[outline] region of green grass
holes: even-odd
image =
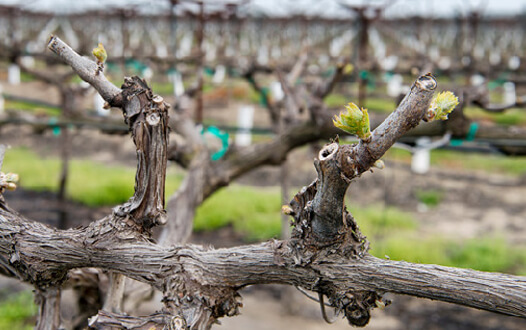
[[[30,82],[35,80],[34,76],[26,72],[21,71],[20,76],[20,81],[23,82]]]
[[[343,109],[343,107],[353,100],[341,94],[333,93],[329,94],[324,100],[325,105],[330,108],[339,108]]]
[[[8,100],[5,100],[5,109],[12,109],[25,111],[34,113],[35,114],[41,114],[51,116],[58,116],[61,114],[61,110],[57,107],[52,107],[41,105],[35,105],[34,103],[28,102]]]
[[[251,241],[262,240],[279,237],[281,228],[280,203],[280,194],[278,188],[254,188],[236,185],[232,185],[217,192],[205,201],[199,208],[196,215],[194,225],[194,230],[214,230],[228,225],[232,225],[235,231],[246,236],[247,240]]]
[[[250,102],[252,104],[261,104],[262,102],[262,98],[260,94],[251,87],[250,88],[248,92],[244,98],[238,98],[238,100],[242,100]]]
[[[392,100],[388,99],[372,98],[367,98],[365,107],[369,110],[374,112],[389,113],[393,112],[396,108],[396,103]]]
[[[389,258],[393,260],[404,260],[409,262],[430,264],[451,265],[444,247],[444,241],[438,238],[428,238],[424,239],[420,238],[414,233],[410,234],[406,233],[404,234],[392,235],[382,240],[371,240],[371,248],[370,253],[375,256],[381,258]],[[463,267],[464,265],[459,264],[455,266]]]
[[[384,113],[391,113],[396,109],[396,105],[394,101],[388,99],[372,98],[368,97],[366,100],[365,108],[366,108],[370,111]],[[329,95],[324,99],[325,105],[330,108],[342,108],[350,102],[357,103],[357,99],[354,99],[337,93],[333,93]]]
[[[436,79],[439,86],[444,85],[451,83],[451,78],[446,76],[440,75],[436,75],[435,78]],[[405,79],[404,80],[405,82]]]
[[[503,239],[492,237],[485,237],[472,239],[462,242],[456,242],[440,237],[424,238],[414,235],[390,236],[384,240],[378,240],[371,243],[371,254],[381,258],[388,257],[393,260],[404,260],[410,262],[430,264],[437,264],[445,266],[468,268],[484,271],[512,273],[522,275],[526,274],[526,248],[512,246]]]
[[[526,125],[526,110],[519,108],[511,108],[502,113],[490,113],[477,107],[471,106],[467,107],[465,111],[467,116],[471,119],[477,121],[488,121],[496,123],[496,124],[509,126],[513,125],[524,126]]]
[[[249,102],[253,104],[261,104],[261,95],[256,91],[252,87],[248,82],[244,80],[239,79],[237,80],[227,87],[229,88],[231,97],[235,100]]]
[[[135,170],[131,168],[126,168],[110,166],[95,163],[91,161],[83,161],[73,160],[71,163],[71,176],[67,186],[67,192],[69,197],[90,206],[107,205],[112,205],[124,202],[130,198],[133,194],[133,190]]]
[[[392,207],[383,208],[377,204],[363,208],[351,208],[351,212],[357,221],[362,232],[367,236],[371,243],[371,254],[380,258],[388,257],[393,260],[404,260],[410,262],[442,265],[447,266],[476,269],[481,271],[504,272],[519,274],[526,274],[526,247],[514,247],[500,237],[482,237],[461,242],[454,241],[440,236],[426,237],[418,236],[418,223],[411,214]]]
[[[67,187],[67,194],[69,198],[90,206],[114,205],[125,202],[133,195],[135,172],[135,168],[131,167],[106,165],[87,160],[71,160],[70,165],[70,174]],[[60,161],[57,157],[42,158],[32,151],[26,148],[13,148],[6,152],[3,168],[4,171],[18,173],[20,178],[20,186],[34,191],[57,191],[60,168]],[[180,183],[182,179],[181,175],[169,170],[167,176],[166,195],[170,196]]]
[[[20,177],[20,186],[29,189],[38,191],[49,190],[56,190],[57,188],[58,174],[60,169],[60,165],[57,159],[40,159],[36,153],[26,148],[13,148],[6,151],[2,170],[5,172],[11,172],[18,173]]]
[[[420,191],[416,191],[416,198],[422,203],[430,207],[434,207],[438,205],[442,200],[443,196],[443,192],[435,190],[418,190]]]
[[[417,222],[411,214],[402,211],[394,207],[384,207],[376,205],[365,207],[350,207],[349,210],[353,215],[357,221],[362,232],[369,237],[379,237],[392,234],[395,232],[414,232],[418,226]]]
[[[501,125],[510,126],[517,125],[522,126],[526,125],[526,112],[524,112],[524,110],[521,111],[517,109],[513,109],[503,114],[495,115],[494,122]]]
[[[152,90],[155,94],[164,95],[173,95],[173,84],[169,82],[148,82]]]
[[[35,316],[38,310],[36,305],[34,303],[32,291],[23,291],[9,297],[0,303],[0,329],[33,329],[34,323],[33,317]]]
[[[494,154],[489,154],[467,153],[459,151],[449,150],[439,150],[431,150],[431,164],[442,169],[461,170],[474,171],[482,171],[494,174],[496,173],[514,176],[520,176],[526,174],[526,157],[522,156],[505,156]],[[383,159],[388,160],[394,160],[409,163],[411,159],[411,155],[408,151],[394,148],[387,152]]]
[[[461,265],[464,267],[493,272],[506,271],[524,274],[526,273],[526,248],[512,248],[504,239],[497,237],[489,237],[485,238],[480,238],[472,239],[462,243],[453,244],[447,251],[451,261],[450,265]]]
[[[491,173],[497,173],[513,175],[522,175],[526,173],[526,157],[520,157],[492,155],[472,153],[468,153],[445,150],[434,150],[431,154],[431,164],[440,166],[443,168],[459,168],[472,171],[473,170],[479,170]]]

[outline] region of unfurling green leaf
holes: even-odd
[[[453,93],[449,91],[445,91],[437,94],[434,96],[427,114],[427,118],[429,121],[436,120],[448,120],[448,114],[452,112],[459,103],[458,99]]]
[[[363,108],[361,109],[353,103],[349,103],[346,107],[345,105],[346,111],[345,112],[341,112],[339,116],[335,116],[333,120],[334,125],[338,128],[343,130],[350,134],[356,135],[363,140],[367,140],[371,137],[369,118],[367,110]]]
[[[93,49],[92,53],[97,59],[98,63],[104,64],[103,63],[106,61],[107,57],[107,53],[102,43],[98,43],[98,47]]]
[[[343,73],[347,75],[351,74],[354,69],[354,66],[351,64],[349,63],[345,65],[343,69]]]

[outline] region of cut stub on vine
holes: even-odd
[[[165,185],[168,136],[168,112],[169,106],[160,96],[153,94],[146,82],[138,77],[125,77],[122,87],[124,118],[130,129],[136,149],[138,163],[135,181],[135,194],[127,203],[115,209],[116,214],[120,216],[129,216],[139,225],[147,230],[157,225],[162,225],[167,221],[164,208],[165,196]]]
[[[355,220],[345,207],[344,202],[345,192],[350,182],[339,166],[342,160],[347,158],[350,146],[344,145],[340,146],[336,141],[323,147],[314,163],[318,173],[318,178],[309,185],[305,187],[291,200],[290,205],[282,208],[285,214],[291,215],[293,228],[289,245],[295,253],[296,262],[300,264],[311,262],[315,255],[322,256],[329,250],[347,258],[360,258],[364,256],[370,247],[366,238],[361,232]]]

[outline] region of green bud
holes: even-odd
[[[8,173],[6,174],[5,175],[5,181],[8,182],[17,182],[19,181],[19,177],[18,174],[14,173]]]
[[[436,120],[447,120],[449,115],[459,103],[458,99],[453,93],[449,91],[445,91],[434,95],[433,99],[431,102],[430,107],[426,116],[429,121]]]
[[[98,43],[98,47],[93,49],[92,54],[96,57],[98,62],[100,63],[104,63],[106,61],[107,57],[107,53],[102,43]]]
[[[339,116],[335,116],[333,119],[333,123],[337,128],[341,129],[347,133],[357,135],[361,139],[366,141],[371,137],[369,118],[367,110],[363,108],[361,109],[353,103],[349,103],[346,107],[345,105],[346,111],[345,112],[341,112]]]

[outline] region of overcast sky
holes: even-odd
[[[516,15],[526,11],[526,0],[395,0],[394,4],[385,12],[389,16],[403,16],[412,15],[435,16],[448,16],[460,13],[464,14],[473,9],[484,8],[484,15]],[[309,15],[315,15],[344,17],[351,15],[340,7],[339,2],[358,5],[367,3],[380,4],[390,0],[252,0],[248,8],[251,13],[263,13],[274,15],[285,16],[290,13],[305,13]],[[167,9],[168,0],[84,0],[80,1],[70,0],[0,0],[0,4],[19,4],[25,8],[40,11],[50,11],[60,13],[76,12],[86,10],[99,9],[111,7],[120,7],[132,5],[138,8],[163,11]],[[204,0],[211,4],[218,4],[226,2],[237,2],[241,0]]]

